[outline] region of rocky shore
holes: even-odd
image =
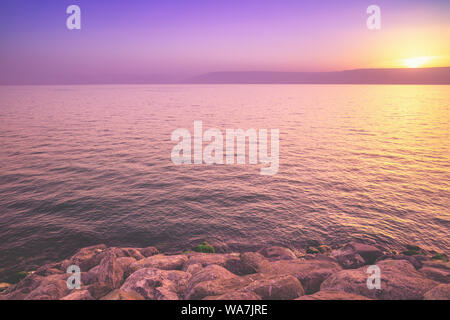
[[[382,247],[352,242],[340,248],[332,249],[327,246],[308,247],[303,250],[293,250],[277,246],[267,247],[255,252],[231,253],[214,253],[214,248],[206,243],[182,254],[168,255],[160,253],[155,247],[139,248],[121,248],[98,245],[81,249],[70,258],[60,262],[45,265],[27,275],[15,285],[0,283],[0,300],[20,299],[105,300],[177,300],[182,299],[197,300],[201,299],[244,300],[331,300],[404,299],[450,300],[450,265],[445,254],[430,253],[415,246],[408,246],[403,253],[390,252]],[[381,271],[381,289],[369,289],[367,285],[368,274],[367,269],[369,265],[377,265]],[[81,270],[81,288],[69,290],[66,280],[72,275],[67,273],[67,267],[77,265]]]

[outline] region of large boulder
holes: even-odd
[[[223,294],[238,287],[242,287],[249,282],[235,275],[226,269],[218,265],[208,265],[192,276],[188,283],[185,298],[189,300],[197,300],[209,296],[214,296]]]
[[[415,268],[415,269],[419,269],[422,268],[424,262],[422,258],[422,256],[409,256],[401,254],[397,255],[393,254],[385,254],[387,255],[383,255],[378,258],[377,259],[375,263],[376,264],[381,261],[386,260],[406,260],[410,262]]]
[[[159,254],[159,250],[156,248],[152,246],[148,246],[150,247],[142,248],[140,249],[140,253],[145,257],[149,257],[154,255]]]
[[[428,278],[442,283],[446,283],[446,284],[450,283],[450,271],[448,270],[443,269],[429,266],[425,266],[418,271]]]
[[[223,267],[225,266],[228,260],[235,258],[237,258],[237,256],[233,254],[222,254],[200,253],[191,253],[189,254],[188,255],[188,259],[186,263],[183,268],[183,270],[186,270],[190,265],[195,264],[199,264],[203,267],[214,264],[215,265],[219,265]]]
[[[318,291],[322,282],[332,274],[337,272],[342,269],[339,264],[330,259],[305,260],[303,259],[288,260],[270,261],[260,254],[258,253],[246,253],[241,255],[241,259],[245,265],[256,270],[256,272],[269,275],[291,275],[297,278],[301,283],[307,295]]]
[[[124,271],[123,272],[125,278],[129,276],[134,271],[132,267],[131,266],[135,261],[136,263],[136,259],[132,257],[119,257],[121,258],[117,258],[117,264],[118,264],[120,269]]]
[[[364,265],[369,264],[373,264],[379,257],[383,255],[383,252],[379,249],[373,246],[356,242],[352,242],[337,250],[334,250],[331,252],[331,256],[336,259],[343,268],[347,269],[354,268],[358,268]]]
[[[170,255],[166,256],[166,255],[159,254],[152,256],[137,261],[130,265],[131,270],[135,271],[144,268],[155,268],[165,270],[181,270],[188,259],[185,255]]]
[[[450,284],[442,284],[435,287],[429,291],[424,294],[424,300],[450,300]]]
[[[42,276],[47,276],[57,274],[62,274],[66,272],[66,270],[62,270],[61,271],[62,267],[61,263],[51,263],[40,267],[34,272],[34,274]]]
[[[339,291],[319,291],[311,295],[306,295],[296,299],[297,300],[372,300],[368,298],[360,295]]]
[[[131,257],[135,259],[135,260],[139,260],[144,258],[144,256],[140,251],[139,249],[135,248],[116,248],[115,252],[117,258],[127,257]]]
[[[189,273],[177,270],[162,270],[154,268],[143,268],[130,275],[120,289],[125,292],[136,292],[146,299],[153,300],[178,300],[185,290],[187,283],[191,276]]]
[[[104,256],[104,252],[107,247],[103,244],[88,247],[80,249],[78,252],[69,259],[64,261],[62,264],[63,271],[65,272],[68,266],[72,265],[76,265],[80,267],[81,271],[85,272],[89,270],[100,263]]]
[[[106,285],[112,290],[119,287],[122,283],[124,275],[123,271],[120,266],[117,262],[116,256],[113,250],[108,250],[105,254],[104,258],[101,261],[97,272],[98,274],[98,282]]]
[[[284,275],[280,276],[276,276],[269,278],[258,280],[250,284],[243,289],[245,291],[249,291],[253,292],[259,296],[264,300],[291,300],[299,297],[304,295],[304,290],[301,284],[297,278],[291,275]]]
[[[17,284],[9,288],[2,297],[2,299],[9,300],[57,300],[70,293],[70,291],[67,286],[67,282],[68,274],[57,274],[44,277],[36,274],[30,274]]]
[[[414,268],[412,264],[405,260],[382,260],[377,265],[381,271],[381,289],[369,289],[367,285],[367,279],[371,276],[367,272],[367,266],[352,270],[344,270],[332,275],[321,284],[321,290],[342,291],[365,296],[372,299],[384,299],[388,300],[411,299],[422,299],[425,293],[438,284],[434,281],[426,278]]]

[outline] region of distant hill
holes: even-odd
[[[247,72],[216,72],[200,75],[189,79],[184,82],[191,83],[218,84],[246,84],[244,83],[253,84],[355,84],[450,84],[450,67],[443,67],[439,68],[419,68],[373,69],[361,69],[331,72],[267,72],[263,71]]]

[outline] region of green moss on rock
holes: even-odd
[[[193,248],[192,250],[196,252],[207,253],[215,253],[215,251],[214,247],[207,242],[206,241],[201,244]]]
[[[310,246],[310,247],[307,248],[306,253],[309,254],[316,254],[320,253],[319,249]]]
[[[448,262],[449,260],[447,256],[443,253],[438,253],[431,257],[433,258],[430,259],[435,260],[439,260]]]

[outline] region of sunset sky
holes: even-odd
[[[70,77],[80,77],[84,79],[123,75],[169,74],[175,76],[187,76],[214,71],[329,71],[360,68],[425,67],[450,66],[450,0],[349,1],[253,0],[163,0],[158,1],[140,0],[123,1],[115,0],[56,1],[2,0],[0,4],[0,83],[45,82]],[[82,30],[67,30],[66,25],[66,8],[73,3],[81,7]],[[366,26],[367,8],[371,3],[381,7],[381,30],[368,30]]]

